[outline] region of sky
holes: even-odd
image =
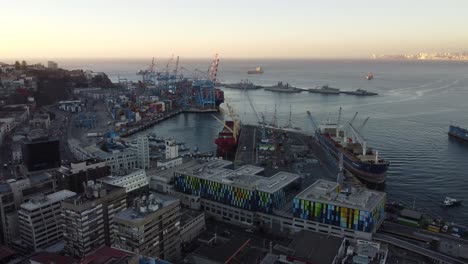
[[[454,52],[468,51],[468,0],[395,0],[391,1],[377,0],[329,0],[325,1],[307,0],[190,0],[131,0],[0,0],[0,58],[131,58],[168,57],[172,54],[187,58],[198,58],[211,57],[216,53],[225,58],[367,58],[374,54],[392,54],[444,51]]]

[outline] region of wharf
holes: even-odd
[[[132,127],[125,131],[118,134],[122,137],[127,137],[147,129],[161,122],[176,116],[182,113],[212,113],[220,111],[217,109],[206,109],[188,108],[190,109],[180,110],[176,110],[168,113],[161,117],[145,121],[144,124],[141,124],[134,127]]]

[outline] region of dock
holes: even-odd
[[[120,137],[124,137],[124,138],[147,129],[166,120],[174,117],[180,114],[185,113],[214,113],[220,111],[217,109],[204,109],[190,108],[188,109],[178,110],[170,112],[161,117],[145,121],[145,123],[132,127],[125,131],[123,131],[119,133]]]

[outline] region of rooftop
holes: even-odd
[[[227,263],[228,260],[240,250],[242,249],[244,245],[249,243],[251,241],[248,239],[239,237],[235,237],[228,239],[223,239],[218,236],[216,243],[212,245],[204,245],[199,248],[194,252],[192,254],[201,258],[209,260],[215,263]]]
[[[182,164],[176,167],[171,168],[163,170],[159,169],[157,169],[155,165],[152,170],[150,169],[146,170],[148,177],[151,177],[151,180],[160,181],[165,181],[169,182],[173,177],[174,179],[174,174],[176,171],[183,170],[187,168],[189,168],[198,164],[200,164],[201,161],[193,159],[187,159],[183,158]]]
[[[54,253],[44,252],[42,252],[30,258],[30,260],[43,264],[48,264],[52,263],[57,264],[68,264],[77,263],[79,262],[71,257],[65,256],[64,256]]]
[[[251,165],[246,165],[234,170],[226,167],[231,166],[231,162],[223,160],[215,160],[200,164],[187,168],[178,170],[178,172],[199,178],[226,184],[245,189],[253,190],[257,190],[269,193],[273,193],[281,189],[300,178],[298,175],[286,172],[277,172],[271,177],[258,176],[265,171],[262,167]]]
[[[202,211],[190,209],[183,208],[182,210],[181,208],[181,226],[183,226],[191,221],[196,218],[205,213],[202,212]]]
[[[93,253],[82,259],[80,263],[83,264],[103,264],[118,263],[119,261],[131,259],[135,254],[131,252],[126,251],[105,246],[100,248]],[[124,263],[128,263],[126,262],[121,262]]]
[[[306,189],[297,195],[296,198],[305,200],[346,207],[361,210],[372,211],[381,200],[385,197],[385,193],[371,190],[359,187],[355,188],[354,187],[346,190],[340,190],[338,183],[320,179],[318,180]]]
[[[125,188],[104,183],[96,183],[89,181],[85,189],[85,192],[83,193],[67,199],[63,202],[70,204],[80,205],[95,201],[111,194],[120,190],[125,190]]]
[[[296,234],[291,242],[288,247],[292,251],[286,254],[292,256],[295,258],[305,261],[309,263],[324,264],[333,263],[333,261],[338,254],[340,248],[343,241],[343,238],[336,237],[325,234],[313,232],[311,231],[303,230]]]
[[[74,196],[76,195],[76,193],[68,190],[63,190],[50,194],[46,196],[38,196],[31,198],[28,202],[21,204],[21,208],[29,211],[40,208],[53,203],[61,201]]]
[[[152,193],[147,196],[142,196],[134,200],[134,205],[116,214],[115,219],[121,219],[133,222],[139,222],[145,220],[149,216],[156,212],[160,209],[175,203],[179,203],[178,199],[167,195],[163,195],[158,193]]]

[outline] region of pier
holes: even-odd
[[[166,120],[174,117],[182,113],[215,113],[219,111],[218,109],[206,109],[188,108],[190,109],[179,110],[173,111],[166,114],[164,116],[149,120],[145,121],[144,124],[141,124],[134,127],[132,127],[125,131],[118,133],[122,137],[127,137],[147,129]]]

